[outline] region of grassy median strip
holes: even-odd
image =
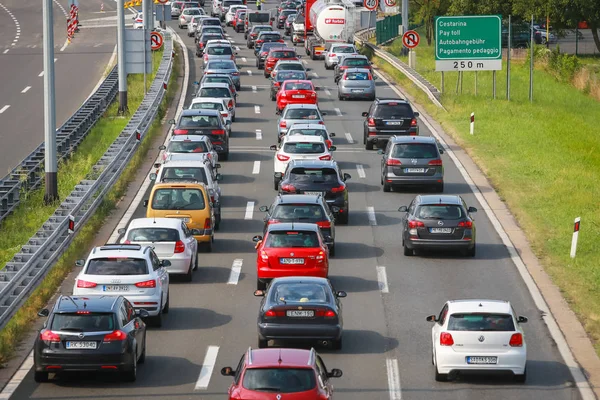
[[[478,88],[475,96],[475,72],[465,72],[461,94],[456,94],[458,72],[445,73],[445,88],[442,101],[448,112],[439,109],[432,104],[421,90],[389,64],[377,58],[374,63],[391,76],[426,109],[463,148],[475,159],[509,207],[526,233],[536,254],[581,320],[600,354],[600,269],[598,265],[600,225],[600,137],[597,132],[600,119],[600,104],[592,96],[568,83],[562,83],[542,68],[536,68],[534,75],[534,102],[529,102],[529,65],[524,60],[513,62],[511,68],[511,101],[506,101],[506,69],[497,72],[497,100],[492,100],[492,71],[477,73]],[[417,71],[440,89],[440,72],[435,73],[434,48],[422,43],[417,49]],[[574,217],[581,217],[582,222],[576,259],[569,257]],[[475,112],[475,135],[469,135],[470,112]],[[388,51],[398,54],[400,47],[396,41]]]
[[[178,89],[177,81],[181,62],[176,56],[166,96],[161,105],[157,116],[140,146],[122,175],[95,213],[77,235],[70,247],[61,257],[42,282],[4,329],[0,330],[0,364],[4,365],[14,353],[16,347],[36,319],[38,310],[44,307],[73,267],[75,260],[86,257],[96,234],[119,200],[124,194],[129,183],[133,180],[145,158],[153,139],[162,132],[161,122]],[[94,129],[102,129],[98,132],[91,132],[74,155],[62,168],[69,167],[70,179],[77,183],[87,174],[77,170],[89,165],[90,169],[124,128],[128,120],[115,118],[116,108],[113,104]],[[131,110],[136,110],[143,98],[143,76],[129,75],[129,105]],[[36,198],[34,192],[27,201],[28,207],[32,211],[38,208],[50,208],[50,214],[36,213],[35,217],[43,223],[56,207],[42,207],[32,201]],[[33,233],[20,235],[25,238],[21,245],[40,228],[32,226]],[[73,189],[59,188],[62,199]],[[158,67],[163,52],[155,55],[154,66]],[[8,218],[29,214],[20,210]],[[108,144],[100,150],[96,150],[100,142]],[[88,160],[75,165],[74,161],[80,158]],[[111,139],[103,138],[103,132],[111,136]],[[84,155],[84,149],[89,149],[88,154]],[[17,252],[21,246],[15,244]],[[41,190],[40,201],[43,195]],[[5,237],[0,239],[5,242]],[[59,181],[61,176],[59,171]]]

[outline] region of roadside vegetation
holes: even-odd
[[[120,199],[125,193],[130,182],[134,180],[139,168],[143,163],[153,140],[162,133],[163,127],[161,120],[165,115],[178,90],[177,80],[181,70],[180,49],[176,44],[178,56],[175,58],[166,96],[160,106],[158,114],[151,127],[123,174],[107,195],[96,212],[77,235],[70,247],[60,258],[38,287],[0,333],[0,366],[4,366],[14,353],[17,346],[37,318],[37,312],[46,305],[73,267],[76,259],[85,258],[97,233]],[[117,116],[118,103],[114,102],[109,108],[80,146],[70,160],[59,166],[59,192],[62,200],[72,191],[76,183],[83,179],[126,125],[130,116],[123,118]],[[7,218],[7,224],[3,225],[0,240],[0,255],[3,266],[37,230],[54,211],[57,205],[42,206],[44,188],[29,194],[15,213]],[[128,75],[129,105],[132,116],[144,97],[143,75]],[[148,82],[152,81],[162,57],[162,51],[154,53],[155,70]]]
[[[460,146],[464,148],[484,171],[502,198],[508,205],[526,234],[536,254],[581,320],[600,355],[600,270],[598,263],[600,228],[600,140],[598,133],[600,110],[597,94],[598,74],[585,75],[591,68],[573,68],[580,61],[543,51],[537,53],[534,75],[534,102],[529,102],[529,60],[513,61],[511,67],[511,101],[506,101],[506,65],[497,74],[497,100],[492,100],[492,71],[478,72],[478,90],[475,96],[475,72],[465,72],[462,88],[457,83],[458,73],[446,73],[442,103],[448,112],[439,109],[429,101],[425,94],[408,79],[385,61],[375,58],[374,63],[397,82],[438,121]],[[423,43],[417,49],[417,71],[437,87],[441,89],[441,74],[435,71],[434,48]],[[574,217],[581,217],[581,229],[576,259],[569,258]],[[401,42],[395,41],[387,50],[407,62],[399,53]],[[470,112],[476,115],[475,134],[469,135]],[[585,64],[594,65],[600,62],[596,60],[586,60]]]

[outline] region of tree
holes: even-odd
[[[415,20],[423,21],[425,30],[425,34],[428,45],[431,45],[434,35],[434,18],[437,16],[446,14],[449,6],[449,0],[417,0],[412,2],[412,3],[415,8]]]

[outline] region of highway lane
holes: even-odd
[[[403,399],[579,399],[578,391],[570,386],[570,378],[525,287],[485,214],[476,214],[479,246],[477,258],[469,259],[450,254],[442,254],[405,258],[400,251],[398,206],[409,202],[417,192],[383,193],[378,182],[380,155],[363,150],[360,113],[368,108],[369,102],[338,102],[331,72],[324,69],[322,62],[306,61],[318,76],[314,81],[328,90],[319,92],[321,108],[327,112],[326,123],[339,150],[333,155],[352,178],[349,182],[351,215],[349,226],[337,226],[336,257],[331,259],[331,279],[338,290],[346,290],[349,295],[343,300],[345,325],[344,348],[339,352],[320,349],[328,368],[341,367],[345,376],[333,382],[339,399],[390,399],[387,364],[397,361]],[[268,99],[267,82],[254,67],[254,58],[243,42],[243,36],[227,30],[241,50],[237,58],[244,73],[238,108],[238,120],[233,124],[231,161],[222,162],[223,219],[222,228],[216,235],[214,253],[200,253],[200,267],[190,285],[175,281],[171,287],[171,308],[162,329],[149,329],[147,361],[139,370],[137,383],[128,384],[79,375],[66,381],[36,385],[30,373],[13,398],[52,399],[189,398],[222,399],[232,379],[219,376],[222,366],[235,366],[247,346],[256,347],[256,315],[259,301],[251,296],[255,286],[255,252],[250,237],[261,232],[262,216],[257,207],[270,204],[276,192],[272,188],[273,154],[267,147],[276,142],[274,104]],[[427,314],[438,313],[445,299],[466,297],[491,297],[511,300],[519,313],[531,317],[526,327],[530,365],[527,385],[516,385],[510,380],[468,378],[456,383],[435,383],[431,359],[430,324],[424,321]],[[449,157],[443,155],[446,172],[446,192],[462,194],[469,205],[481,208]],[[242,259],[240,281],[230,282],[232,263]],[[397,97],[390,87],[378,81],[379,97]],[[381,293],[377,271],[385,271],[388,293]],[[209,346],[218,346],[215,359],[204,360],[207,353],[215,354],[215,348]],[[139,206],[134,217],[144,217],[145,209]],[[369,219],[368,206],[375,210],[375,221]],[[194,62],[193,75],[200,73],[200,64]],[[252,173],[256,161],[260,162],[260,173]],[[254,203],[252,215],[246,212],[249,201]],[[203,374],[211,364],[215,366],[212,374]],[[262,141],[256,138],[256,129],[262,130]],[[421,135],[431,134],[422,123]],[[193,46],[193,40],[182,36],[188,46]],[[352,136],[353,144],[346,137],[346,132]]]

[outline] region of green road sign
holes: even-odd
[[[463,71],[502,70],[501,23],[502,19],[500,15],[486,15],[484,16],[441,16],[435,18],[435,36],[436,46],[435,51],[436,71]]]

